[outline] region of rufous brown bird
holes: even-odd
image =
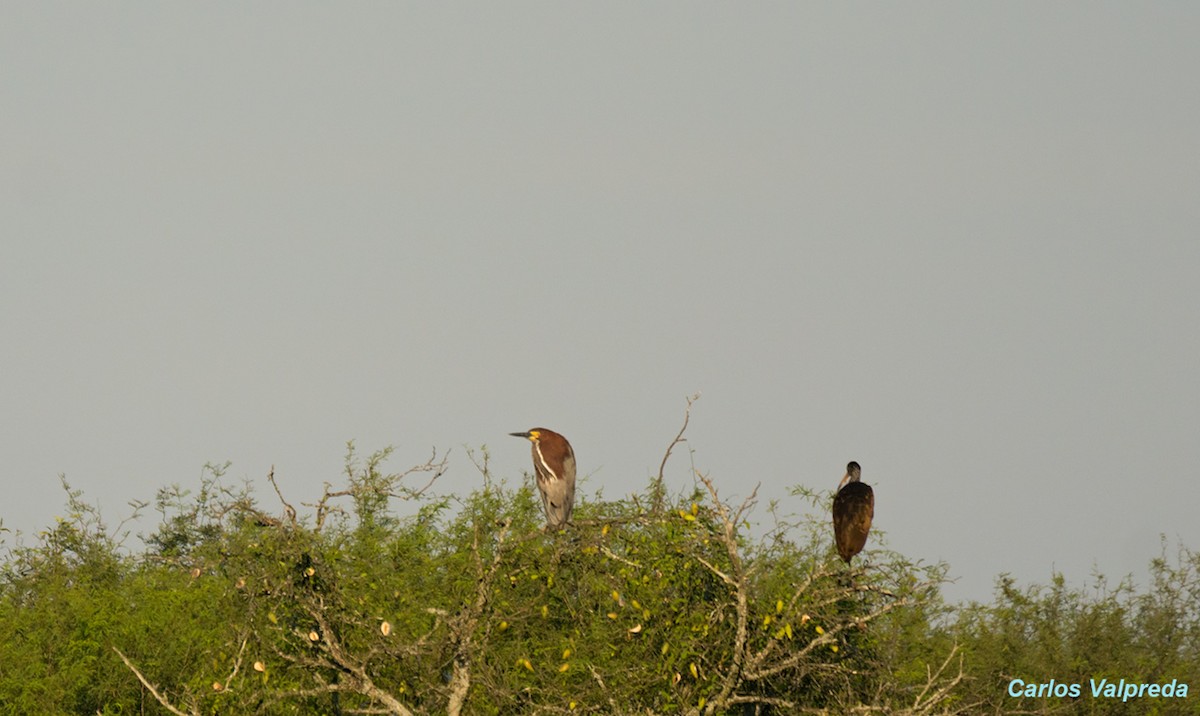
[[[570,521],[574,501],[576,474],[576,462],[572,446],[562,435],[544,428],[534,428],[526,432],[510,433],[510,435],[528,439],[532,444],[532,455],[536,476],[537,486],[542,498],[548,525],[552,528],[561,528]]]
[[[851,461],[847,466],[845,475],[841,481],[833,502],[832,512],[835,540],[838,553],[848,565],[851,561],[852,557],[859,553],[865,545],[874,515],[874,499],[872,487],[861,481],[861,469],[858,463]]]

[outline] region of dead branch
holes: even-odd
[[[274,465],[272,465],[268,475],[268,480],[274,489],[277,495],[284,507],[289,523],[292,527],[296,527],[297,523],[297,513],[295,509],[284,497],[276,481],[274,474]]]
[[[727,574],[714,565],[703,557],[695,554],[695,558],[704,566],[712,572],[726,584],[735,588],[737,587],[737,582]]]
[[[421,473],[433,473],[426,483],[418,489],[405,489],[398,493],[389,493],[390,496],[411,499],[421,496],[444,474],[447,468],[449,451],[445,453],[440,461],[437,460],[437,450],[433,447],[430,458],[426,463],[412,467],[397,475],[390,476],[389,481],[394,484],[402,481],[410,475]]]
[[[733,648],[733,659],[729,669],[722,677],[720,692],[704,706],[703,714],[710,716],[718,710],[727,708],[737,689],[744,679],[743,670],[746,656],[748,639],[749,607],[747,576],[740,554],[737,538],[737,527],[745,514],[755,502],[758,486],[732,516],[729,506],[722,501],[712,480],[708,476],[696,471],[695,475],[704,485],[708,491],[716,513],[721,521],[721,529],[716,537],[725,548],[729,561],[729,574],[724,574],[697,555],[697,559],[720,576],[734,589],[736,626]]]
[[[289,699],[304,698],[333,693],[356,693],[366,697],[376,704],[382,704],[386,713],[398,716],[413,716],[412,712],[392,694],[376,685],[368,671],[368,659],[356,659],[346,649],[324,615],[325,604],[319,598],[314,601],[305,600],[302,607],[317,625],[310,633],[298,628],[292,630],[299,640],[315,648],[307,653],[287,653],[276,646],[272,647],[275,654],[284,660],[304,668],[320,684],[316,688],[304,689],[293,689],[273,695],[268,701],[275,703]],[[321,676],[321,671],[335,672],[338,680],[333,683],[326,682]]]
[[[588,667],[593,678],[604,693],[608,693],[608,688],[600,674],[594,665],[589,664]],[[609,696],[608,702],[614,713],[619,713],[619,709],[615,701]]]
[[[739,695],[731,698],[726,702],[730,705],[743,704],[760,704],[785,708],[795,708],[794,702],[779,698],[762,696],[744,695]]]
[[[242,659],[248,640],[248,635],[243,637],[243,638],[233,665],[232,671],[231,672],[225,681],[223,690],[228,690],[233,680],[239,672],[242,663]]]
[[[436,447],[429,458],[425,463],[411,467],[402,473],[379,476],[379,485],[365,484],[353,474],[353,465],[347,465],[347,473],[351,486],[347,489],[331,491],[332,483],[324,482],[324,493],[317,503],[301,503],[305,506],[314,508],[316,512],[316,523],[314,531],[320,532],[329,516],[333,514],[346,514],[345,510],[336,505],[330,504],[331,500],[343,497],[352,497],[372,491],[375,495],[404,499],[414,499],[422,495],[445,473],[448,462],[448,452],[438,461]],[[418,473],[433,473],[428,481],[418,489],[402,488],[400,484],[407,477]],[[368,471],[373,470],[376,463],[372,461],[367,467]]]
[[[412,716],[412,712],[407,708],[393,695],[377,686],[371,678],[365,664],[354,658],[348,653],[324,616],[321,603],[315,606],[308,603],[305,607],[310,616],[316,621],[322,649],[330,658],[349,688],[375,701],[383,704],[391,713],[401,716]],[[338,690],[337,684],[327,685],[327,691]]]
[[[957,687],[964,677],[963,666],[963,656],[959,653],[959,646],[956,644],[936,671],[932,672],[927,666],[928,679],[924,687],[914,700],[913,704],[908,712],[912,714],[930,714],[935,707],[949,697],[952,690]],[[938,685],[938,681],[955,656],[958,653],[958,673],[948,681]],[[936,691],[929,692],[937,685]]]
[[[873,585],[857,585],[849,588],[850,592],[872,592],[900,601],[871,614],[856,619],[852,622],[834,627],[825,636],[835,635],[852,625],[858,627],[894,608],[909,603],[908,599],[900,597],[892,591]],[[816,568],[802,582],[797,585],[787,605],[786,613],[794,614],[799,599],[809,592],[817,581],[833,576],[838,573],[828,568],[828,562]],[[769,638],[764,647],[750,658],[747,668],[748,678],[758,678],[757,668],[764,664],[780,644],[780,640],[778,636]],[[808,605],[814,612],[843,600],[846,596],[845,590],[840,589],[826,597],[815,599]],[[805,651],[809,651],[827,641],[822,640],[820,643],[810,644]],[[915,586],[919,590],[933,585],[927,582]],[[754,677],[748,675],[753,673]]]
[[[661,463],[655,483],[654,494],[654,512],[661,512],[665,498],[664,479],[665,467],[674,448],[678,444],[686,441],[683,437],[689,423],[691,406],[701,397],[698,392],[687,398],[683,424],[679,432],[667,448]]]
[[[470,669],[474,655],[474,633],[489,602],[494,578],[502,564],[503,548],[512,520],[505,520],[497,536],[494,551],[490,565],[485,566],[480,550],[478,524],[475,529],[472,544],[472,550],[477,572],[476,597],[473,603],[455,619],[451,627],[451,633],[455,648],[447,710],[449,716],[459,716],[465,704],[471,681]]]
[[[847,712],[856,714],[885,713],[900,716],[955,716],[960,714],[977,712],[981,702],[965,704],[949,710],[939,710],[939,706],[947,699],[964,678],[963,659],[959,646],[955,645],[935,672],[927,666],[927,681],[910,706],[901,709],[878,696],[875,704],[861,704],[853,707]],[[958,673],[948,680],[943,680],[943,674],[958,655]],[[1039,711],[1004,711],[1010,714],[1041,714],[1046,712]],[[806,710],[812,713],[829,713],[823,710]]]
[[[338,506],[329,504],[329,500],[334,498],[351,495],[352,493],[348,491],[331,491],[332,484],[326,481],[323,486],[324,491],[320,500],[315,503],[301,503],[302,505],[314,508],[316,513],[316,523],[314,528],[314,532],[321,532],[326,520],[330,514],[346,514],[345,510]]]
[[[604,554],[610,558],[637,569],[642,569],[642,565],[636,562],[634,562],[618,555],[605,546],[601,546],[599,549]]]
[[[746,678],[750,680],[759,680],[796,667],[805,661],[809,654],[818,647],[834,643],[839,634],[849,628],[865,624],[899,607],[910,603],[906,597],[881,606],[868,614],[846,623],[835,625],[825,630],[823,634],[814,639],[797,652],[769,666],[760,667],[761,662],[769,655],[770,643],[752,661],[754,669],[747,669]]]
[[[490,454],[486,447],[481,448],[482,457],[482,461],[476,458],[475,451],[469,448],[466,449],[468,458],[472,463],[483,478],[485,486],[490,486],[492,482],[489,463],[490,463]]]
[[[169,702],[145,677],[134,665],[116,646],[111,647],[143,685],[160,704],[166,709],[177,716],[199,716],[199,711],[194,708],[190,713],[181,711]]]

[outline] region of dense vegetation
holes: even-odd
[[[1200,713],[1195,699],[1016,698],[1007,692],[1011,679],[1077,681],[1099,678],[1200,684],[1200,557],[1187,550],[1151,563],[1154,583],[1141,594],[1128,582],[1074,590],[1061,581],[1022,589],[1002,576],[993,604],[949,608],[938,596],[945,566],[915,563],[877,546],[851,572],[835,557],[823,512],[830,497],[797,490],[818,516],[789,521],[749,500],[728,502],[715,479],[697,474],[693,491],[672,495],[656,479],[643,494],[623,500],[581,499],[572,529],[547,533],[535,494],[491,478],[485,453],[473,456],[484,486],[463,497],[437,496],[431,486],[445,463],[436,459],[400,474],[386,472],[387,450],[361,460],[350,449],[343,484],[296,508],[272,474],[270,507],[244,486],[227,486],[221,466],[211,466],[195,491],[164,487],[157,497],[158,525],[135,550],[76,491],[67,490],[67,516],[29,545],[9,545],[0,578],[0,714],[454,714],[1131,713]]]

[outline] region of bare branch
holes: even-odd
[[[331,500],[343,497],[355,497],[371,494],[402,499],[414,499],[422,495],[445,473],[448,462],[448,453],[438,460],[436,447],[426,462],[409,468],[401,473],[382,475],[375,472],[377,465],[391,453],[391,447],[375,454],[369,459],[363,475],[356,474],[357,464],[352,460],[353,450],[352,444],[345,470],[350,485],[348,489],[332,490],[332,483],[325,482],[322,498],[317,503],[301,503],[316,510],[316,523],[314,531],[320,532],[329,516],[335,513],[345,515],[346,511],[338,506],[330,504]],[[420,473],[433,473],[428,481],[420,488],[407,488],[400,485],[406,477]]]
[[[199,712],[193,709],[191,713],[183,712],[171,704],[143,675],[134,665],[116,646],[111,647],[143,685],[160,704],[166,709],[177,716],[199,716]]]
[[[496,539],[496,544],[490,565],[485,567],[480,550],[478,525],[473,533],[472,549],[477,571],[476,597],[473,603],[458,615],[451,626],[452,637],[456,648],[453,662],[447,711],[450,716],[459,716],[464,708],[471,681],[470,671],[475,649],[473,636],[479,621],[490,600],[493,580],[501,565],[504,545],[511,525],[511,518],[503,522]]]
[[[366,665],[348,654],[326,619],[320,605],[314,606],[310,604],[304,608],[316,622],[318,626],[322,649],[330,658],[338,671],[347,682],[347,687],[384,705],[390,713],[402,716],[412,716],[412,712],[407,708],[393,695],[376,685],[367,672]],[[328,685],[327,690],[338,690],[333,687],[338,685]]]
[[[914,714],[924,714],[931,713],[933,708],[949,697],[950,693],[962,680],[964,676],[963,667],[963,658],[959,651],[959,646],[956,644],[936,671],[931,673],[927,666],[928,679],[924,687],[914,700],[910,712]],[[958,674],[949,681],[941,684],[926,700],[926,696],[938,681],[957,653],[958,655]]]
[[[835,625],[825,630],[823,634],[812,640],[800,650],[769,666],[759,668],[759,664],[764,660],[770,645],[752,660],[753,668],[747,668],[746,678],[753,680],[762,679],[798,666],[818,647],[834,643],[837,635],[849,628],[865,624],[899,607],[909,604],[908,599],[899,599],[876,609],[870,613],[851,622]]]
[[[699,555],[695,555],[695,558],[724,582],[729,585],[735,588],[738,586],[734,579],[707,560]]]
[[[704,706],[703,713],[710,716],[719,710],[727,708],[737,689],[744,679],[743,670],[747,653],[749,613],[749,600],[746,574],[740,554],[737,537],[738,526],[743,516],[756,499],[757,487],[732,517],[728,505],[721,500],[715,485],[709,477],[695,470],[695,475],[704,485],[708,491],[717,515],[721,520],[721,531],[716,536],[725,548],[729,561],[729,574],[724,574],[697,555],[699,561],[719,576],[734,589],[736,626],[733,648],[732,663],[721,679],[721,691]]]
[[[666,450],[659,469],[654,488],[654,512],[661,512],[665,498],[664,481],[665,467],[674,448],[677,444],[686,441],[683,437],[689,423],[691,406],[700,398],[700,392],[688,397],[683,423],[680,430]]]
[[[606,693],[610,692],[608,688],[600,674],[594,665],[589,664],[588,667],[594,679],[601,688],[602,692]],[[619,713],[620,709],[610,695],[608,702],[614,713]]]
[[[602,546],[598,549],[604,554],[610,558],[641,570],[642,565],[622,557],[613,552],[607,546]]]
[[[492,482],[489,465],[490,459],[490,454],[485,445],[481,450],[482,456],[482,460],[477,459],[475,451],[469,448],[466,449],[468,458],[472,463],[483,478],[485,486],[490,486]]]
[[[229,690],[231,683],[240,669],[242,662],[242,657],[246,647],[248,639],[248,635],[243,637],[241,644],[236,657],[234,663],[231,673],[227,678],[224,684],[224,690]]]
[[[424,464],[412,467],[405,471],[393,477],[392,481],[398,483],[409,475],[424,472],[433,474],[423,487],[416,489],[404,489],[400,494],[390,493],[393,497],[414,498],[423,494],[433,485],[435,481],[443,475],[447,469],[449,452],[445,453],[440,461],[437,460],[437,450],[433,447],[430,459]]]
[[[795,708],[794,702],[779,698],[762,696],[744,695],[739,695],[731,698],[726,702],[730,705],[741,704],[762,704],[784,708]]]
[[[297,523],[297,513],[295,509],[284,497],[276,481],[274,473],[274,465],[272,465],[268,475],[268,480],[274,489],[278,497],[285,508],[285,512],[291,526],[295,527]]]
[[[333,513],[346,514],[344,510],[338,506],[329,504],[329,499],[352,495],[353,493],[349,491],[331,491],[332,484],[325,481],[323,495],[317,503],[301,503],[306,506],[313,507],[316,511],[316,523],[314,528],[314,532],[320,532],[322,529],[328,516]]]

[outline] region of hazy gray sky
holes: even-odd
[[[204,462],[232,460],[231,478],[251,477],[274,508],[264,477],[272,464],[293,500],[309,500],[338,475],[347,439],[366,452],[394,443],[396,469],[427,459],[432,446],[453,451],[442,491],[466,491],[480,482],[462,447],[488,445],[496,474],[519,480],[529,448],[505,433],[544,424],[572,439],[588,491],[615,498],[645,486],[680,423],[686,394],[701,391],[689,435],[695,463],[729,493],[782,499],[796,483],[831,490],[852,458],[877,491],[877,525],[907,557],[951,563],[950,598],[988,599],[997,572],[1044,582],[1055,568],[1080,585],[1093,570],[1142,574],[1161,534],[1197,549],[1200,443],[1200,6],[1194,3],[604,4],[36,3],[9,4],[0,27],[0,445],[4,526],[34,533],[62,514],[61,472],[118,522],[127,502],[173,482],[195,486]],[[668,473],[674,489],[692,484],[685,452]]]

